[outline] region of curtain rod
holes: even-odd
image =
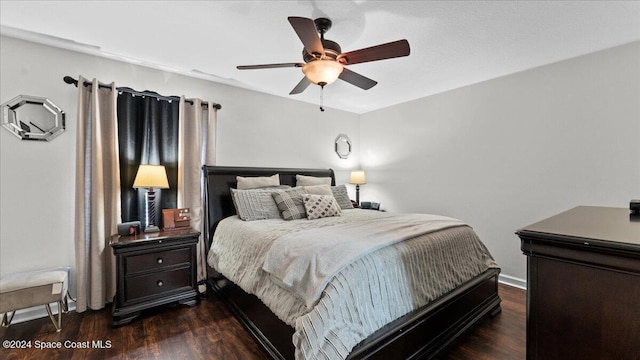
[[[150,92],[137,91],[126,87],[118,87],[116,90],[129,93],[136,95],[153,97],[158,99],[169,100],[175,100],[179,102],[180,98],[176,96],[163,96],[156,93]],[[65,76],[63,79],[64,82],[68,84],[78,86],[78,80],[77,80],[70,76]],[[220,111],[221,105],[213,102],[212,106]],[[111,89],[110,85],[104,85],[99,83],[99,88],[104,88]],[[92,85],[92,82],[84,81],[83,85],[88,86]],[[191,100],[185,99],[186,102],[193,105],[193,101]],[[202,103],[202,107],[208,107],[207,103]]]

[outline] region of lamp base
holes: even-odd
[[[160,230],[157,226],[153,225],[149,226],[147,226],[144,230],[145,233],[155,233],[160,231]]]

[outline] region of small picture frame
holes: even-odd
[[[140,225],[136,224],[130,226],[129,229],[128,235],[136,235],[140,234]]]
[[[140,234],[141,230],[141,225],[140,221],[130,221],[132,222],[127,222],[118,224],[117,226],[118,234],[121,236],[127,236],[136,235]]]

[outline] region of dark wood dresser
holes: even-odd
[[[198,302],[196,259],[196,246],[200,233],[191,229],[187,229],[129,236],[113,236],[110,244],[116,257],[117,289],[113,305],[113,325],[116,326],[128,323],[140,314],[140,311],[152,307],[177,302],[193,306]]]
[[[521,249],[527,257],[527,359],[640,359],[640,217],[631,216],[629,209],[580,206],[516,231],[521,240]]]

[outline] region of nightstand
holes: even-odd
[[[196,247],[200,233],[191,229],[181,230],[163,231],[156,233],[122,236],[115,235],[111,239],[110,245],[116,258],[116,272],[117,290],[113,305],[113,320],[112,325],[116,326],[128,323],[140,314],[140,311],[153,307],[177,302],[191,306],[195,305],[198,301]]]

